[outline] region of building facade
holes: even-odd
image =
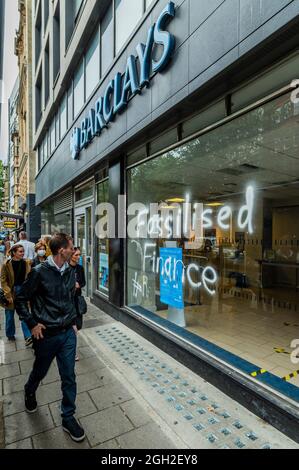
[[[298,40],[299,0],[225,0],[206,1],[190,0],[168,0],[60,1],[49,2],[36,1],[33,19],[34,39],[34,146],[38,154],[38,172],[36,178],[36,201],[42,210],[42,234],[64,231],[72,234],[81,251],[87,278],[86,294],[102,309],[133,328],[298,441],[299,389],[297,356],[299,340],[298,311],[299,216],[298,103],[297,95],[299,62]]]
[[[5,24],[4,20],[5,16],[5,2],[1,2],[0,7],[0,134],[1,132],[1,116],[2,116],[1,112],[1,108],[3,100],[3,67],[4,47],[4,32]]]
[[[9,166],[7,165],[3,165],[3,190],[2,205],[1,210],[4,212],[9,212]]]
[[[8,153],[9,183],[9,211],[14,214],[19,214],[19,180],[18,176],[19,164],[19,119],[18,112],[19,90],[19,77],[17,79],[8,102],[8,118],[9,132],[8,134],[9,138]]]
[[[28,236],[32,241],[36,241],[40,236],[40,210],[35,204],[35,186],[36,164],[36,154],[33,149],[32,98],[32,0],[19,0],[18,6],[20,15],[19,28],[15,40],[15,53],[18,57],[19,77],[19,95],[18,106],[19,128],[19,162],[18,171],[19,197],[18,206],[26,217],[25,219]]]

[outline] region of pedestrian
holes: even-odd
[[[0,266],[2,266],[4,262],[5,258],[6,249],[5,244],[3,240],[1,240],[0,243]]]
[[[83,315],[82,311],[80,307],[81,306],[80,297],[82,298],[82,288],[84,288],[86,284],[85,274],[83,266],[79,265],[81,254],[80,247],[75,247],[74,252],[72,256],[70,261],[70,265],[75,273],[76,285],[75,302],[77,311],[77,315],[76,324],[78,331],[82,329],[83,323]],[[76,361],[79,361],[79,357],[80,356],[76,355]]]
[[[33,260],[35,256],[35,245],[34,243],[27,240],[27,233],[23,231],[19,233],[19,241],[18,243],[22,244],[24,246],[25,254],[25,259]]]
[[[11,247],[15,244],[12,233],[11,234],[7,236],[5,240],[5,245],[6,249],[5,254],[8,259]]]
[[[5,295],[6,300],[9,302],[5,309],[6,331],[6,335],[9,341],[15,341],[15,322],[14,318],[15,308],[15,299],[29,273],[31,268],[29,260],[24,260],[24,248],[21,244],[16,244],[9,250],[10,258],[4,264],[1,270],[1,285]],[[21,324],[26,346],[30,346],[32,343],[32,337],[30,330],[25,322],[21,320]]]
[[[39,241],[35,246],[35,251],[36,255],[32,262],[31,266],[32,268],[37,266],[43,262],[46,261],[47,258],[46,253],[46,245],[43,243],[45,242]]]
[[[45,236],[41,236],[43,237],[39,240],[44,243],[45,243],[46,247],[46,256],[48,257],[52,255],[49,245],[51,238],[51,236],[47,235]]]
[[[54,359],[56,358],[61,379],[63,396],[61,406],[62,426],[75,442],[82,442],[85,438],[84,431],[75,418],[76,385],[75,362],[77,339],[75,296],[76,284],[75,273],[69,264],[70,259],[73,254],[73,242],[71,237],[62,233],[53,236],[50,242],[50,247],[52,254],[46,261],[33,268],[17,297],[16,304],[16,309],[21,319],[25,321],[31,330],[33,337],[33,346],[35,353],[35,360],[32,371],[25,386],[25,405],[27,412],[32,413],[37,410],[36,391],[40,383],[46,375]],[[28,307],[28,301],[31,306],[31,312]]]

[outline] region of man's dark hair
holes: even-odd
[[[59,250],[62,248],[66,249],[68,247],[69,243],[72,239],[72,237],[66,234],[62,233],[56,233],[58,234],[54,234],[49,243],[49,247],[51,251],[54,256],[58,254]]]

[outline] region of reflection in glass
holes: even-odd
[[[109,238],[102,239],[98,238],[97,241],[97,267],[97,290],[103,294],[108,296],[109,288]],[[97,204],[106,203],[109,201],[109,181],[105,180],[97,185]]]
[[[208,340],[281,377],[295,369],[288,356],[275,353],[277,347],[289,348],[292,340],[299,337],[299,323],[298,319],[299,297],[299,153],[298,108],[291,103],[287,94],[188,143],[128,171],[128,204],[135,202],[143,203],[148,211],[151,203],[159,203],[167,209],[173,203],[179,203],[183,213],[162,221],[156,230],[147,224],[148,233],[145,238],[129,239],[127,243],[127,304],[134,308],[140,307],[169,320]],[[175,222],[184,229],[184,202],[193,204],[193,221],[200,220],[199,227],[188,223],[192,220],[186,217],[188,231],[177,238],[173,238]],[[170,264],[181,256],[184,268],[182,278],[177,282]],[[168,265],[162,261],[167,249],[173,253]],[[291,383],[299,385],[295,377]],[[180,291],[184,300],[180,303]]]

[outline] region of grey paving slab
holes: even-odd
[[[80,443],[75,443],[69,436],[65,431],[64,432],[61,426],[56,428],[37,435],[32,437],[34,449],[86,449],[90,448],[87,439]]]
[[[77,353],[80,359],[80,360],[89,358],[95,356],[95,354],[92,349],[88,346],[86,346],[77,349]]]
[[[22,374],[24,375],[19,375],[14,377],[10,377],[5,379],[3,379],[3,391],[4,395],[6,395],[24,390],[24,386],[28,379],[28,374]]]
[[[80,332],[77,337],[77,346],[78,348],[82,347],[86,347],[87,346],[87,342],[86,341]]]
[[[96,371],[102,368],[106,368],[106,366],[99,358],[95,357],[90,357],[92,358],[83,359],[76,363],[76,374],[78,375],[83,374],[89,372]]]
[[[146,411],[139,405],[135,399],[131,400],[131,401],[124,403],[120,405],[121,409],[123,410],[125,414],[130,420],[136,428],[144,425],[152,421],[152,420]]]
[[[133,397],[125,387],[119,382],[110,384],[91,391],[89,393],[92,399],[96,405],[99,411],[103,410],[110,407],[115,406],[132,399]]]
[[[8,352],[5,354],[4,361],[5,364],[9,364],[34,358],[34,354],[33,350],[31,348],[12,352]]]
[[[17,342],[4,342],[5,346],[5,351],[6,353],[15,352],[17,350],[16,343]]]
[[[101,369],[98,371],[96,371],[96,374],[100,381],[100,385],[102,386],[110,383],[117,382],[117,380],[114,374],[110,372],[111,371],[107,368],[105,369]]]
[[[19,375],[20,373],[19,363],[14,363],[12,364],[4,365],[0,365],[0,379],[2,379]]]
[[[80,418],[89,415],[98,411],[87,392],[85,392],[77,395],[76,404],[76,418]],[[61,402],[57,401],[49,405],[55,425],[60,427],[61,423]]]
[[[113,439],[97,446],[93,447],[93,449],[99,449],[104,450],[115,449],[119,449],[120,447],[116,440],[114,439]]]
[[[22,350],[27,350],[28,348],[25,343],[24,340],[16,340],[15,344],[16,348],[17,351]],[[32,347],[29,348],[32,350]]]
[[[3,379],[0,379],[0,396],[1,398],[4,392],[3,391]]]
[[[48,406],[43,406],[38,409],[36,413],[32,414],[28,414],[27,412],[18,413],[4,418],[5,422],[5,438],[6,444],[10,444],[27,438],[45,431],[49,430],[54,427],[54,425],[49,408]]]
[[[19,413],[25,410],[24,395],[24,391],[18,391],[20,392],[11,393],[2,397],[3,401],[3,404],[4,416],[8,416],[12,415],[16,413]]]
[[[62,382],[58,381],[49,384],[40,386],[37,391],[37,400],[39,405],[43,405],[57,401],[62,399],[61,383]]]
[[[60,382],[56,382],[39,387],[36,394],[37,398],[38,406],[40,407],[47,404],[55,402],[62,399],[61,385]],[[25,411],[24,395],[24,391],[23,390],[3,396],[4,404],[4,415],[7,416]]]
[[[33,447],[31,438],[28,438],[23,440],[15,442],[15,443],[7,445],[6,448],[7,449],[32,449]]]
[[[90,328],[94,327],[99,326],[103,323],[100,320],[96,319],[89,319],[84,322],[85,328]]]
[[[135,429],[117,438],[118,443],[122,449],[174,449],[176,448],[171,440],[167,438],[164,433],[159,426],[154,423],[150,423],[137,429]]]
[[[23,360],[19,362],[20,366],[21,374],[27,374],[31,372],[34,360],[34,358],[31,359]]]
[[[5,447],[5,440],[4,433],[5,435],[4,429],[4,425],[3,408],[3,404],[0,400],[0,449]]]
[[[56,361],[53,361],[53,362],[48,372],[46,377],[43,379],[42,384],[43,385],[51,383],[60,380],[60,377]]]
[[[80,421],[85,430],[87,436],[91,446],[96,446],[112,439],[133,429],[132,425],[119,407],[114,407],[103,411],[99,412],[84,418],[81,418]]]
[[[77,393],[81,393],[90,390],[98,388],[102,386],[106,383],[109,383],[113,381],[113,376],[105,369],[101,369],[99,372],[95,371],[92,374],[88,372],[84,374],[79,375],[76,377],[77,387]]]

